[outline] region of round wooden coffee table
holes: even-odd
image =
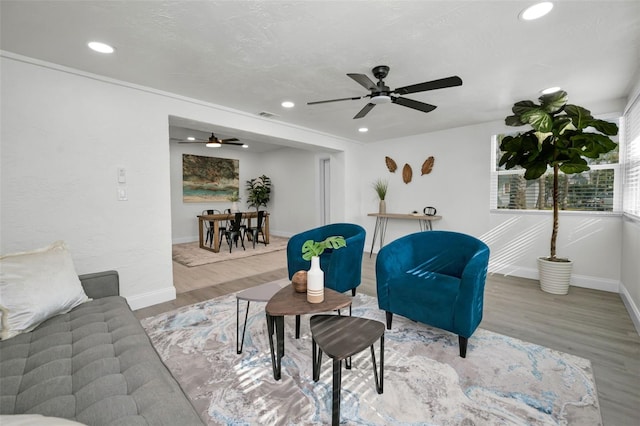
[[[280,380],[281,376],[281,360],[284,355],[284,316],[289,315],[294,315],[298,317],[301,315],[328,312],[343,309],[351,306],[351,297],[327,288],[324,289],[324,301],[320,303],[314,304],[308,302],[306,293],[300,293],[296,292],[291,284],[278,291],[270,300],[265,307],[273,371],[275,380]],[[276,344],[274,347],[273,337],[274,329],[276,334]]]

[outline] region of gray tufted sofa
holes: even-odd
[[[118,272],[108,271],[101,273],[82,275],[80,279],[87,295],[94,299],[75,308],[69,313],[52,317],[32,331],[0,342],[0,423],[11,420],[10,414],[39,414],[46,416],[66,418],[88,425],[202,425],[203,423],[179,385],[160,359],[144,330],[123,297],[119,296]]]

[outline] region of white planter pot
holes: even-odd
[[[572,270],[572,261],[550,261],[545,258],[538,258],[538,265],[540,285],[542,290],[548,293],[562,295],[568,294]]]
[[[233,213],[239,212],[238,203],[236,202],[232,202],[232,205],[230,211]]]
[[[318,256],[313,256],[311,259],[311,267],[307,273],[307,301],[310,303],[321,303],[324,299],[324,272],[321,270]]]

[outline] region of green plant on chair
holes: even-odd
[[[308,240],[304,242],[301,249],[302,253],[302,258],[309,261],[312,257],[316,256],[320,256],[324,251],[324,250],[329,248],[334,249],[338,249],[342,247],[346,247],[346,239],[342,236],[329,236],[325,240],[317,242],[313,240]]]

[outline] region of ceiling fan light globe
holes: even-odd
[[[210,143],[206,143],[206,147],[212,148],[216,148],[221,147],[221,144],[216,142],[208,142]]]
[[[370,103],[378,105],[379,104],[384,104],[392,102],[391,101],[391,97],[389,96],[383,95],[379,95],[371,98]]]

